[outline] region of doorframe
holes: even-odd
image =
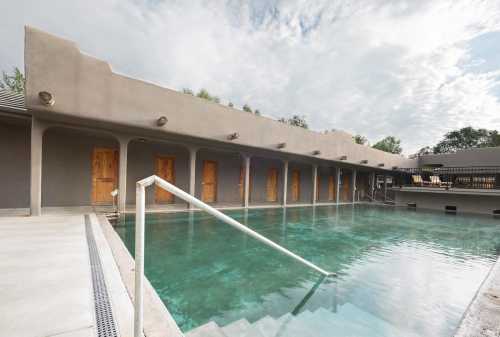
[[[279,182],[278,184],[279,178],[279,169],[276,167],[269,167],[267,171],[266,188],[266,201],[269,202],[277,202],[279,199],[278,194],[279,196]],[[270,174],[271,171],[275,172],[276,177],[275,182],[275,200],[269,200],[268,187],[267,189],[268,186]]]
[[[297,168],[293,169],[291,171],[292,180],[291,178],[292,184],[292,191],[291,196],[292,202],[300,202],[301,190],[301,170]],[[294,200],[294,191],[293,187],[294,183],[294,173],[297,172],[298,172],[297,187],[297,198],[298,199]]]

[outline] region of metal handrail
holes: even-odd
[[[336,275],[334,273],[328,272],[259,234],[251,229],[203,202],[168,182],[155,175],[141,180],[136,183],[136,219],[135,242],[135,278],[134,321],[134,337],[142,337],[143,325],[143,291],[144,269],[144,246],[145,214],[145,188],[154,184],[162,188],[183,200],[205,211],[220,220],[226,223],[256,239],[270,247],[294,259],[326,276]]]

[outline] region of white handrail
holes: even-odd
[[[326,276],[334,275],[336,274],[328,272],[279,245],[233,219],[168,182],[154,175],[136,182],[136,220],[135,243],[135,278],[134,321],[134,337],[143,337],[143,297],[144,263],[144,240],[145,218],[145,188],[154,184],[164,189],[185,201],[205,211],[220,220],[228,224],[258,240],[270,247],[283,253]]]

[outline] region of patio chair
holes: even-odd
[[[412,184],[416,186],[421,186],[428,185],[428,182],[427,182],[423,180],[421,175],[412,175]]]
[[[440,187],[447,187],[447,188],[451,187],[451,182],[442,182],[440,178],[440,176],[436,175],[432,175],[434,176],[430,176],[430,182],[431,186]]]

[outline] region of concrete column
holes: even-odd
[[[356,200],[356,194],[357,186],[356,188],[357,174],[357,170],[355,169],[353,169],[352,178],[352,202],[354,203]]]
[[[247,208],[249,207],[250,185],[250,167],[251,157],[249,156],[244,156],[244,170],[245,174],[244,181],[244,207]]]
[[[36,118],[32,116],[31,133],[31,146],[30,169],[30,216],[41,216],[41,205],[42,183],[42,156],[43,134],[46,128],[46,126]]]
[[[340,200],[340,186],[341,172],[341,168],[336,168],[336,203],[338,204]]]
[[[386,201],[387,197],[387,176],[385,175],[383,176],[384,182],[384,202]]]
[[[374,197],[376,180],[376,176],[375,172],[372,172],[371,175],[371,197],[372,201],[374,201]]]
[[[285,160],[283,164],[283,201],[282,203],[284,208],[285,207],[287,206],[287,193],[288,175],[288,167],[289,163],[288,160]]]
[[[313,193],[312,198],[312,204],[315,205],[317,201],[317,187],[318,171],[318,167],[317,165],[313,165],[312,176],[313,185],[312,192]]]
[[[193,147],[189,149],[189,194],[193,196],[195,196],[196,188],[196,158],[198,149]],[[187,204],[189,208],[193,208],[191,204]]]
[[[118,210],[121,214],[125,211],[126,207],[127,178],[128,146],[130,139],[125,137],[119,137],[120,148],[119,153],[119,175],[118,198]]]

